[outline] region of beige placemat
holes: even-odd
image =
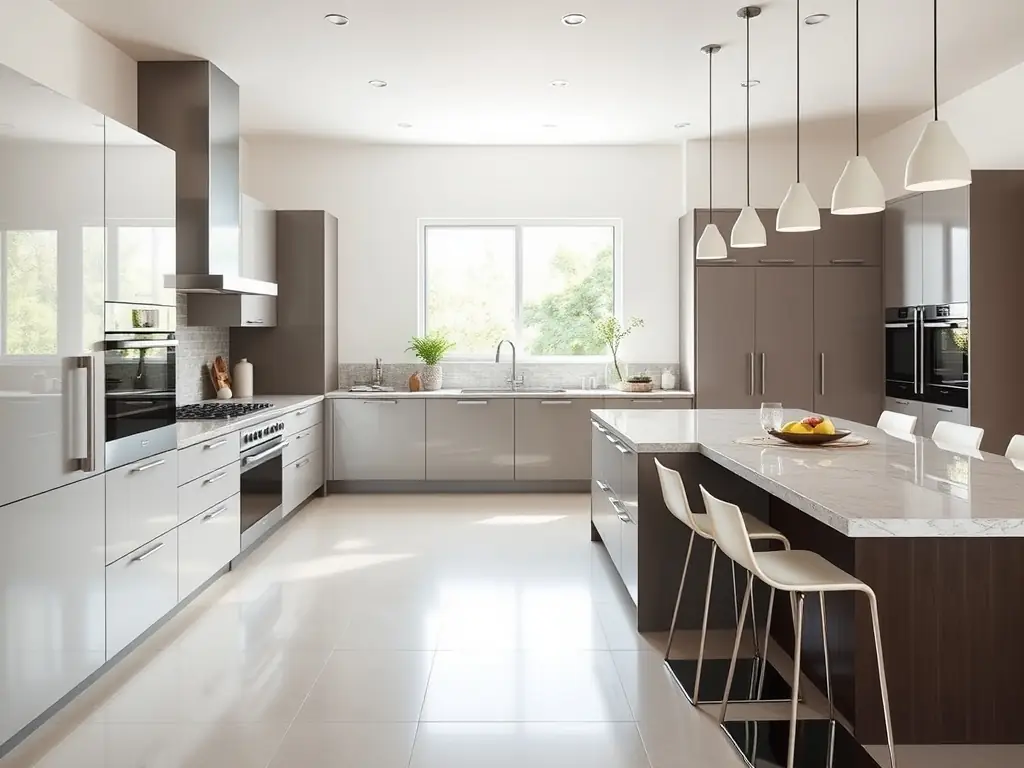
[[[851,434],[834,442],[817,445],[799,445],[787,442],[769,435],[746,437],[741,437],[734,440],[735,443],[760,447],[779,447],[805,449],[834,448],[847,448],[864,446],[870,444],[869,440]]]

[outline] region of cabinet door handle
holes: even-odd
[[[759,263],[766,264],[795,264],[795,259],[759,259]]]
[[[489,400],[456,400],[457,405],[464,406],[462,405],[475,406],[483,405],[485,406],[489,404]]]
[[[300,440],[310,436],[312,432],[311,430],[307,431],[307,432],[300,434],[295,437],[295,440]]]
[[[845,264],[864,264],[866,260],[862,259],[831,259],[829,263],[838,265]]]
[[[165,464],[167,462],[162,459],[144,465],[133,468],[130,472],[133,473],[141,473],[160,466]]]
[[[207,479],[203,481],[202,485],[207,485],[216,483],[223,479],[227,477],[227,473],[221,472],[214,476]]]
[[[952,413],[954,412],[952,408],[938,407],[937,406],[936,410],[946,413]]]
[[[602,434],[606,434],[607,430],[597,422],[593,420],[592,421],[592,425]]]
[[[754,352],[748,354],[749,374],[749,395],[754,396],[755,386],[754,357]]]
[[[541,403],[542,406],[557,406],[572,405],[573,401],[571,400],[542,400]]]
[[[608,441],[613,445],[618,445],[618,441],[612,436],[608,434],[604,435]]]
[[[142,562],[161,549],[165,546],[165,542],[160,542],[146,552],[130,559],[130,563]]]
[[[212,450],[217,448],[222,447],[228,444],[228,440],[224,439],[226,440],[221,440],[211,443],[206,444],[203,446],[203,450]]]
[[[303,408],[298,410],[294,413],[298,416],[301,416],[308,412],[308,408]]]
[[[819,393],[823,396],[825,395],[825,353],[821,352],[820,355],[820,389]]]
[[[899,400],[894,401],[899,405],[905,406],[909,406],[910,402],[909,401]]]
[[[766,361],[766,353],[761,352],[761,384],[760,393],[762,396],[765,395],[765,383]]]
[[[616,442],[614,447],[622,454],[630,454],[631,452],[630,450],[620,443]]]
[[[264,324],[264,319],[248,319],[244,321],[246,325],[260,325]]]
[[[611,490],[610,486],[602,481],[596,481],[598,488],[603,492],[607,492]]]
[[[362,400],[363,404],[370,404],[393,405],[397,405],[399,401],[395,400]]]
[[[228,510],[228,505],[224,504],[219,507],[211,512],[205,515],[202,520],[203,523],[210,521],[221,515],[223,513]]]
[[[296,469],[300,468],[304,466],[309,463],[310,459],[307,458],[297,463],[295,466]]]
[[[634,399],[630,401],[633,403],[647,403],[662,404],[664,401],[661,399]]]

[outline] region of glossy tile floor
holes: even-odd
[[[688,705],[661,663],[661,638],[637,636],[626,600],[600,545],[589,541],[589,499],[581,496],[335,496],[313,502],[239,569],[227,575],[7,758],[0,768],[324,768],[563,768],[574,764],[594,768],[740,768],[741,762],[709,715]],[[1014,749],[955,751],[901,751],[903,768],[970,764],[976,768],[1024,763],[1024,752]]]

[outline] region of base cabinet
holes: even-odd
[[[542,399],[522,398],[515,401],[515,479],[525,481],[562,480],[588,480],[591,476],[590,433],[590,409],[600,406],[600,401],[592,399]]]
[[[602,540],[634,603],[638,602],[638,582],[639,574],[638,551],[639,541],[638,480],[637,456],[596,422],[592,422],[592,449],[593,477],[591,485],[592,503],[592,522]]]
[[[317,450],[290,464],[286,465],[283,469],[283,514],[287,516],[298,508],[301,504],[318,490],[324,484],[323,455],[322,451]]]
[[[0,507],[0,717],[0,744],[4,743],[99,668],[105,662],[104,539],[105,480],[100,475]]]
[[[236,494],[225,501],[214,506],[180,526],[178,530],[178,601],[185,599],[240,553],[240,496]]]
[[[970,409],[930,404],[932,403],[921,403],[923,416],[919,421],[919,435],[930,438],[939,422],[944,421],[964,425],[970,425]]]
[[[515,479],[515,399],[464,398],[430,400],[426,405],[426,479],[460,481],[511,481]]]
[[[397,399],[391,400],[368,398],[364,400],[338,399],[332,400],[333,430],[333,456],[332,479],[341,481],[426,480],[425,462],[426,428],[425,401],[421,399]]]

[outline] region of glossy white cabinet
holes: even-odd
[[[89,477],[75,459],[92,457],[95,471],[103,471],[104,422],[102,418],[104,297],[104,116],[36,84],[11,70],[0,67],[0,104],[4,104],[4,129],[0,131],[0,270],[3,279],[0,303],[0,465],[0,506]],[[90,356],[91,370],[78,370],[80,356]]]
[[[320,488],[324,482],[324,468],[323,453],[320,449],[286,465],[283,469],[283,514],[288,515],[296,509]]]
[[[240,553],[240,496],[236,494],[187,521],[178,530],[178,599],[183,601]]]
[[[178,601],[178,528],[143,546],[106,567],[106,658],[110,659],[130,644],[175,607]]]
[[[601,406],[600,399],[550,399],[519,398],[515,401],[515,480],[587,480],[591,477],[590,410]]]
[[[240,464],[238,460],[193,480],[177,489],[178,509],[178,522],[184,523],[199,513],[240,492]]]
[[[945,421],[963,425],[970,425],[970,409],[926,403],[922,403],[922,418],[919,422],[919,435],[926,437],[931,437],[937,424],[941,421]]]
[[[392,399],[368,398],[364,400],[336,399],[331,401],[333,418],[332,481],[425,480],[426,401],[422,399]]]
[[[178,522],[178,483],[177,450],[165,453],[113,469],[105,474],[106,492],[106,563],[111,563],[177,526]]]
[[[178,451],[178,485],[184,485],[193,480],[234,462],[239,459],[240,437],[239,432],[234,432]]]
[[[426,410],[426,480],[479,481],[513,480],[515,476],[515,399],[462,398],[428,400]]]
[[[311,427],[299,431],[287,437],[287,445],[282,453],[282,459],[285,464],[291,463],[316,450],[322,450],[323,444],[323,424],[316,424]]]
[[[602,540],[634,603],[638,600],[639,539],[638,468],[637,455],[595,422],[591,425],[593,473],[591,488],[592,521]]]
[[[918,401],[899,399],[901,398],[885,397],[885,409],[894,412],[915,416],[917,420],[914,434],[921,436],[925,436],[930,437],[931,432],[924,433],[924,412],[925,404]]]
[[[0,745],[93,673],[105,662],[104,532],[104,478],[97,476],[0,508]]]
[[[318,402],[286,413],[282,418],[285,425],[284,433],[286,437],[307,430],[317,424],[323,423],[324,403]]]
[[[241,198],[241,274],[249,278],[269,282],[277,282],[276,253],[276,212],[258,200],[243,194]]]

